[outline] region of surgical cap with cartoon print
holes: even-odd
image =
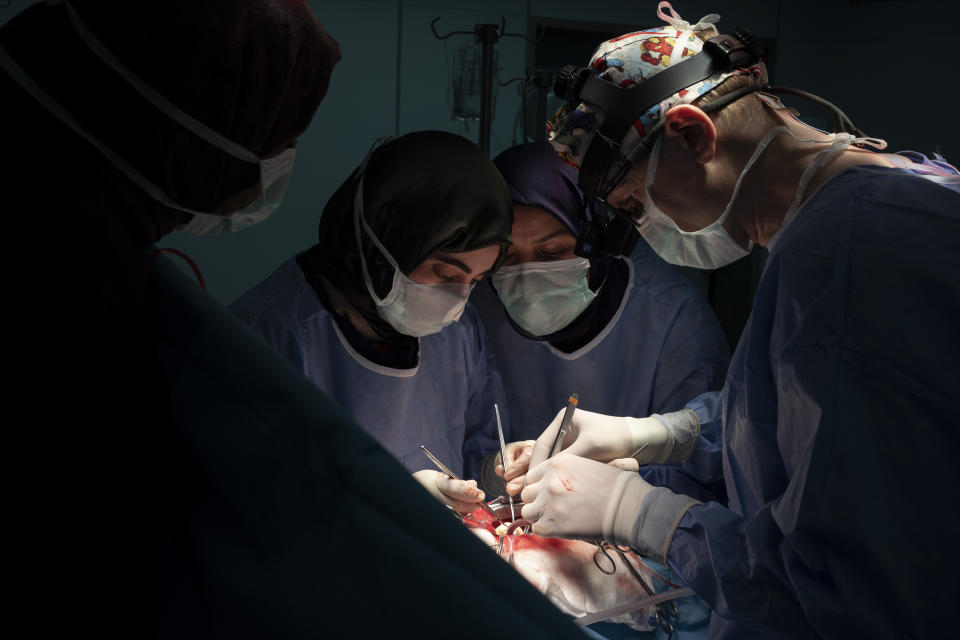
[[[659,2],[657,14],[667,25],[626,34],[602,43],[591,58],[588,68],[601,79],[623,88],[640,84],[660,72],[701,52],[705,41],[717,35],[716,24],[720,17],[715,14],[706,15],[693,25],[681,19],[668,2]],[[548,137],[557,152],[568,164],[580,169],[587,149],[603,121],[604,113],[598,106],[582,102],[575,106],[571,104],[561,108],[547,125]],[[637,115],[620,146],[620,155],[627,159],[665,112],[674,106],[691,103],[732,76],[747,74],[759,77],[761,70],[759,64],[751,67],[720,71],[707,78],[666,97]]]

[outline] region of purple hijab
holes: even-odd
[[[563,223],[575,236],[579,236],[580,226],[579,216],[584,209],[584,198],[577,184],[579,171],[565,162],[556,152],[550,143],[545,141],[518,145],[503,151],[493,161],[506,181],[514,204],[535,207],[547,212]]]
[[[578,169],[566,163],[557,153],[549,142],[537,142],[518,145],[499,154],[493,161],[507,184],[514,205],[535,207],[548,213],[565,225],[575,237],[579,237],[581,218],[591,219],[593,212],[593,203],[586,203],[578,184]],[[591,259],[589,287],[598,293],[597,297],[580,316],[567,326],[548,336],[534,336],[518,325],[507,314],[507,319],[519,334],[529,339],[549,342],[563,351],[571,353],[593,339],[607,324],[618,309],[626,288],[628,275],[624,265],[619,261]]]

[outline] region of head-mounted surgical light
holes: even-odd
[[[621,153],[621,145],[635,120],[661,101],[678,92],[721,72],[753,66],[761,59],[762,49],[755,37],[746,29],[738,28],[732,34],[716,36],[705,42],[701,53],[673,65],[633,86],[621,87],[602,79],[589,67],[565,66],[558,75],[553,89],[557,96],[573,104],[583,102],[602,110],[603,120],[588,147],[580,168],[579,185],[586,197],[606,204],[606,199],[636,160],[648,151],[663,125],[662,119],[649,130],[636,148],[627,156]],[[598,215],[584,224],[577,249],[578,254],[588,257],[596,257],[602,253],[613,255],[629,255],[638,238],[634,223],[626,213],[607,207],[608,216]],[[759,83],[735,91],[703,107],[705,111],[713,111],[759,88]]]

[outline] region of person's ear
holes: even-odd
[[[702,110],[696,106],[684,104],[675,106],[668,110],[665,115],[664,130],[665,142],[672,141],[679,144],[682,148],[690,152],[698,163],[705,164],[711,161],[716,156],[717,130],[711,118]]]

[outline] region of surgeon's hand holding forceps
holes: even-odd
[[[555,440],[549,456],[551,457],[560,451],[564,437],[569,430],[575,409],[578,405],[578,394],[571,394]],[[663,631],[670,635],[676,632],[670,618],[679,618],[679,612],[674,601],[656,604],[656,621]],[[593,556],[593,560],[598,570],[607,575],[613,575],[616,571],[616,563],[607,551],[603,542],[596,542],[597,550]],[[654,592],[636,569],[630,562],[623,550],[618,547],[612,547],[618,553],[623,563],[640,584],[646,593],[650,596],[655,596]],[[644,449],[649,443],[645,443],[634,455]],[[601,557],[606,559],[607,563],[601,562]],[[601,566],[605,564],[608,568]]]
[[[454,480],[462,481],[462,478],[454,472],[437,458],[426,446],[421,445],[421,449],[425,454],[438,468],[442,472]],[[500,519],[489,505],[481,500],[477,503],[479,507],[484,509],[492,518],[494,522],[502,522]]]
[[[569,396],[567,405],[560,426],[549,455],[548,459],[557,454],[561,449],[564,439],[570,428],[574,413],[579,401],[577,394],[574,393]],[[598,542],[594,544],[598,547],[593,556],[593,561],[598,570],[607,575],[613,575],[616,571],[616,563],[604,548],[602,543]],[[606,563],[600,559],[605,557]]]

